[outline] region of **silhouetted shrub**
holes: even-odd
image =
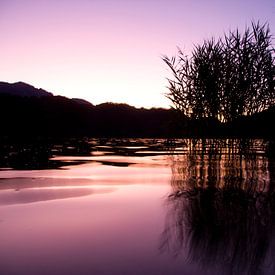
[[[180,49],[177,56],[170,59],[165,55],[163,59],[170,68],[173,75],[173,79],[168,79],[169,83],[169,90],[167,97],[173,102],[174,106],[187,116],[196,119],[209,118],[219,120],[223,122],[230,122],[241,116],[245,116],[255,114],[267,109],[275,103],[275,80],[274,49],[272,45],[272,37],[269,29],[268,24],[252,23],[252,28],[247,27],[242,35],[239,30],[233,31],[216,41],[213,38],[209,40],[205,40],[202,45],[197,45],[193,51],[191,57],[186,56]]]

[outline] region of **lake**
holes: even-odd
[[[109,274],[114,275],[143,274],[274,274],[275,238],[275,142],[262,140],[212,139],[203,140],[179,139],[172,140],[154,139],[95,139],[65,141],[52,141],[32,143],[12,144],[1,144],[0,176],[0,274]]]

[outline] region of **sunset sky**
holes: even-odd
[[[22,81],[47,90],[53,93],[71,97],[83,98],[95,104],[108,101],[127,103],[136,106],[150,107],[154,106],[169,107],[169,101],[164,96],[168,70],[160,57],[164,54],[170,56],[176,53],[178,45],[188,54],[194,45],[201,42],[206,38],[221,36],[230,29],[238,27],[242,29],[252,21],[268,22],[272,33],[275,34],[275,0],[233,0],[229,1],[213,0],[73,0],[0,0],[0,30],[1,34],[0,51],[0,63],[1,81],[13,82]]]

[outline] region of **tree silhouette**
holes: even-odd
[[[190,57],[187,56],[179,49],[177,56],[170,58],[166,56],[163,57],[164,62],[168,65],[172,72],[173,77],[168,80],[169,84],[167,96],[172,102],[175,108],[183,112],[186,116],[196,119],[210,118],[225,122],[230,122],[241,116],[245,116],[260,112],[275,104],[275,76],[274,55],[275,51],[272,45],[272,38],[268,24],[252,23],[251,27],[247,27],[242,35],[238,29],[230,32],[222,38],[205,40],[202,45],[196,45]]]

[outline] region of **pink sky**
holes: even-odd
[[[271,30],[275,35],[275,3],[270,0],[255,1],[249,0],[237,1],[169,0],[66,0],[0,0],[0,23],[1,41],[0,45],[1,59],[0,66],[1,80],[9,82],[23,81],[51,92],[69,97],[77,97],[86,99],[95,104],[108,101],[128,103],[132,105],[148,107],[157,106],[168,107],[170,103],[165,97],[166,87],[166,77],[170,74],[161,58],[163,54],[172,55],[176,53],[176,46],[180,46],[188,54],[194,45],[209,37],[221,35],[229,30],[238,27],[242,29],[253,20],[258,20],[269,23]]]

